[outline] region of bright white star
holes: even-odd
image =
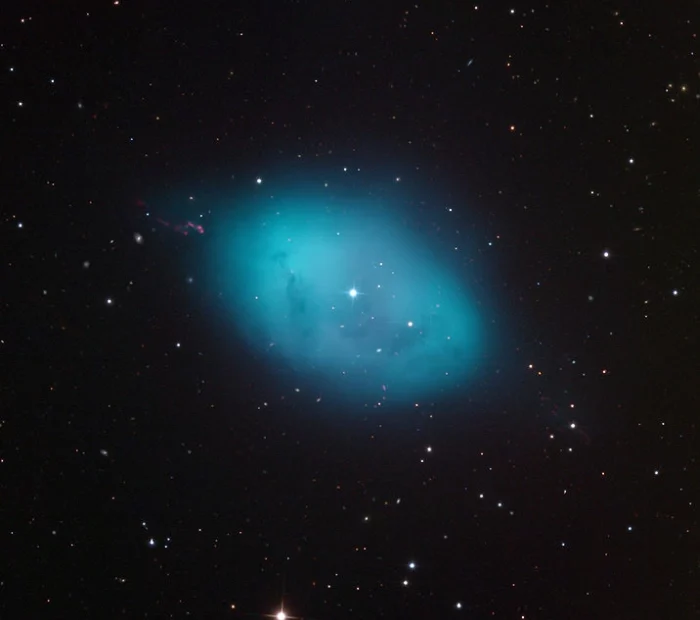
[[[354,288],[352,288],[348,293],[350,297],[354,299],[358,295],[358,291]]]
[[[268,614],[264,614],[263,617],[269,618],[273,620],[302,620],[302,618],[295,616],[289,616],[286,612],[282,609],[276,613],[267,615]]]

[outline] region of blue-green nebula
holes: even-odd
[[[317,395],[345,402],[359,402],[372,406],[440,399],[466,386],[482,345],[480,319],[456,260],[450,258],[443,239],[407,213],[389,207],[380,200],[343,200],[317,193],[299,192],[251,200],[247,207],[234,209],[217,246],[214,267],[219,271],[221,292],[231,312],[231,323],[247,345],[249,356],[265,360],[272,382],[277,371],[291,372]]]

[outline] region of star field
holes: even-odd
[[[4,121],[0,354],[6,369],[0,387],[0,616],[10,618],[155,618],[392,619],[698,618],[700,613],[700,540],[698,536],[698,264],[699,14],[693,3],[478,4],[282,1],[164,6],[109,0],[88,6],[34,3],[8,6],[0,27],[0,73]]]

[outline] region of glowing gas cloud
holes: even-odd
[[[457,260],[450,258],[443,239],[399,201],[392,207],[380,199],[361,199],[300,190],[251,198],[246,206],[233,208],[217,239],[213,264],[221,294],[230,310],[231,325],[246,344],[250,356],[265,362],[272,381],[277,371],[293,373],[316,393],[369,406],[434,399],[465,387],[482,344],[480,320]]]

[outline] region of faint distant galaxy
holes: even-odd
[[[230,313],[230,325],[247,347],[247,355],[266,364],[272,382],[277,372],[291,373],[315,393],[327,399],[377,406],[438,399],[466,387],[484,343],[483,322],[457,259],[451,259],[440,237],[429,233],[428,224],[399,199],[388,201],[327,192],[308,191],[296,187],[270,195],[261,190],[231,208],[215,239],[212,265],[219,290]]]

